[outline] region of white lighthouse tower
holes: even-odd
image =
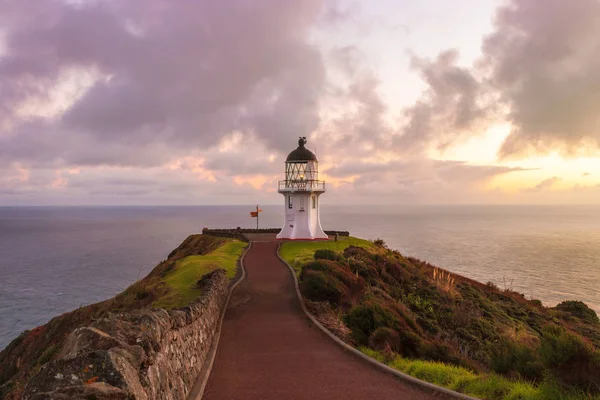
[[[278,192],[284,195],[285,218],[283,228],[277,236],[278,239],[328,239],[320,224],[319,196],[325,192],[325,181],[318,181],[318,162],[316,157],[312,152],[305,148],[306,138],[302,136],[298,142],[299,146],[288,155],[285,164],[285,181],[279,181]]]

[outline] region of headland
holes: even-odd
[[[7,399],[111,398],[164,399],[211,398],[389,398],[403,393],[404,398],[427,398],[431,396],[453,396],[391,376],[339,347],[303,315],[301,301],[318,323],[346,344],[391,367],[428,382],[479,398],[500,399],[597,398],[600,387],[600,323],[595,313],[579,301],[565,302],[551,309],[516,292],[467,279],[387,248],[381,240],[369,241],[351,237],[347,232],[325,232],[338,237],[324,242],[275,241],[272,231],[205,230],[202,235],[191,235],[148,275],[110,300],[78,309],[52,319],[49,323],[20,335],[0,355],[0,395]],[[293,279],[297,280],[302,299],[296,297]],[[239,282],[228,301],[231,285]]]

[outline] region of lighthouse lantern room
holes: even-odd
[[[278,239],[325,239],[329,237],[324,233],[320,221],[319,196],[325,192],[325,181],[318,181],[318,162],[315,154],[305,147],[306,137],[300,137],[298,142],[299,146],[288,155],[285,164],[285,180],[278,182],[278,192],[284,195],[284,202],[285,216],[283,228],[277,236]]]

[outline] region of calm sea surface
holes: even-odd
[[[251,206],[202,206],[192,207],[4,208],[0,208],[0,350],[21,332],[46,322],[52,317],[80,306],[100,301],[113,296],[147,273],[189,234],[200,232],[203,227],[253,227],[256,220],[248,218]],[[352,235],[371,239],[382,237],[390,247],[483,282],[493,281],[501,288],[510,287],[551,306],[565,299],[580,299],[600,313],[600,207],[470,206],[412,206],[380,207],[323,205],[322,222],[325,229],[350,230]],[[279,227],[283,216],[283,208],[275,206],[264,206],[260,221],[262,227]]]

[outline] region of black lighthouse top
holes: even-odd
[[[302,162],[317,161],[316,155],[309,150],[305,148],[306,141],[306,137],[300,137],[298,141],[299,146],[288,155],[286,162]]]

